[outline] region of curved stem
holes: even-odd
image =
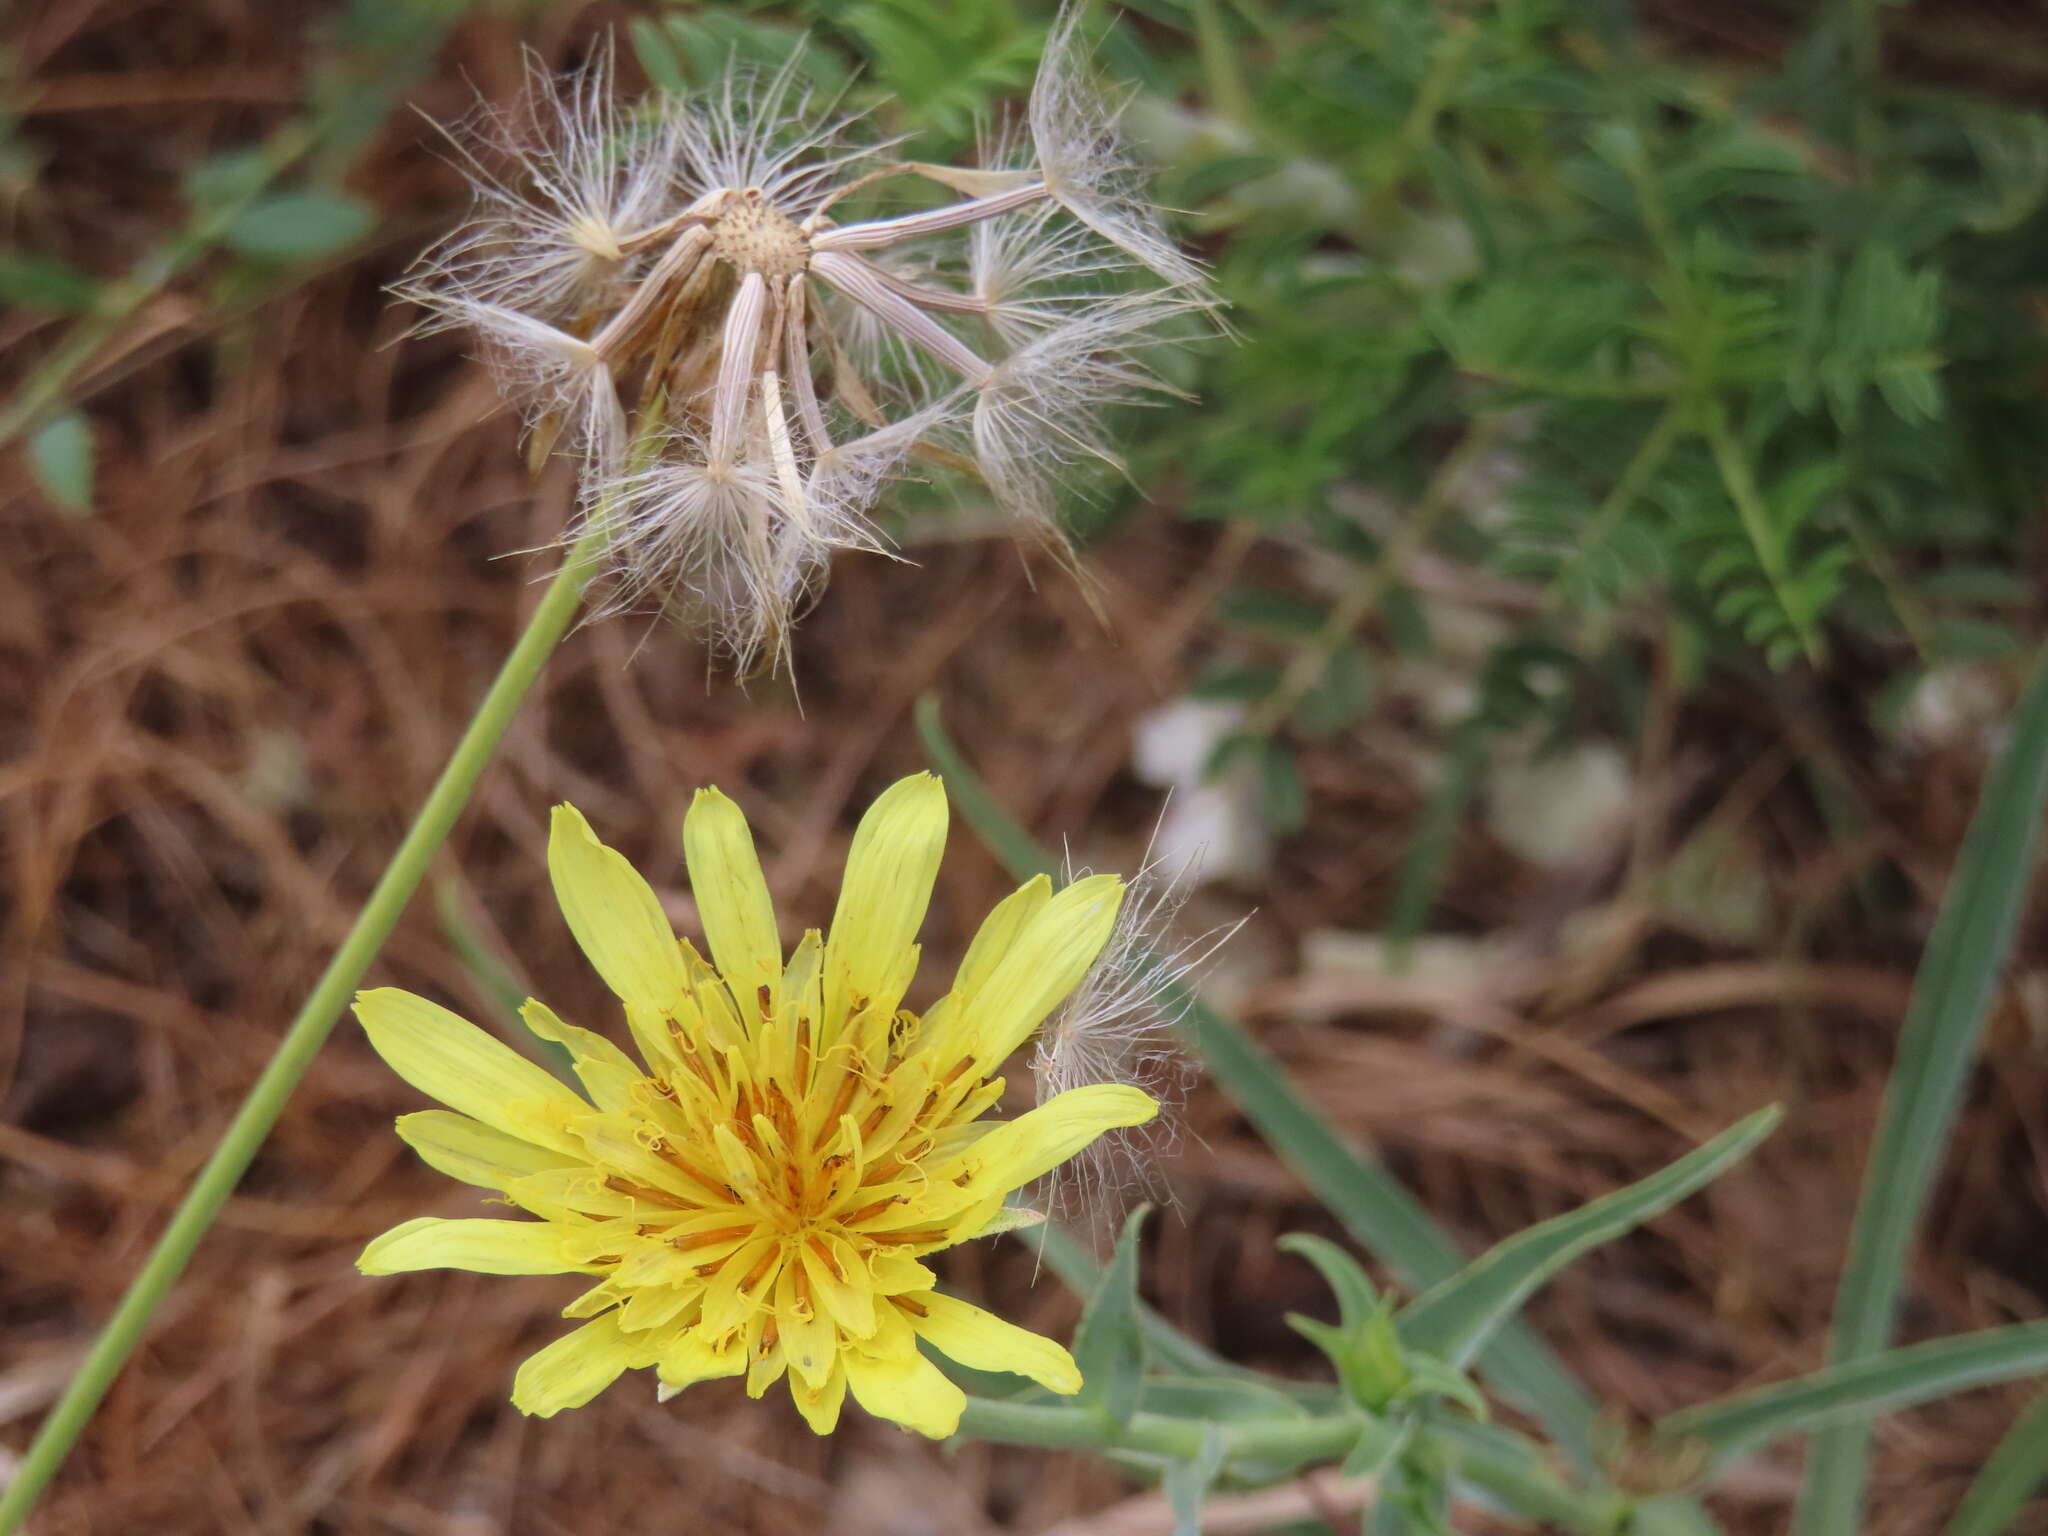
[[[0,1536],[18,1530],[139,1342],[158,1308],[259,1148],[420,883],[529,691],[573,620],[592,575],[601,533],[594,527],[573,545],[342,944],[281,1040],[193,1185],[20,1462],[0,1501]]]

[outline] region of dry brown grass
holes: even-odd
[[[0,606],[0,841],[5,843],[0,988],[0,1434],[16,1449],[120,1291],[372,882],[537,590],[560,519],[563,484],[530,485],[482,377],[450,342],[404,343],[379,291],[457,193],[410,117],[394,122],[355,179],[390,215],[379,247],[239,314],[210,308],[203,277],[150,306],[85,381],[103,458],[97,515],[60,517],[6,461]],[[1419,803],[1395,718],[1310,753],[1311,826],[1284,847],[1246,936],[1244,1014],[1348,1134],[1373,1145],[1473,1245],[1651,1170],[1699,1133],[1777,1099],[1790,1121],[1748,1168],[1553,1286],[1534,1315],[1600,1395],[1638,1416],[1816,1365],[1867,1141],[1918,947],[1984,766],[1964,748],[1901,761],[1854,739],[1839,700],[1782,695],[1700,698],[1644,749],[1636,822],[1567,879],[1538,876],[1475,830],[1460,848],[1442,907],[1453,927],[1507,940],[1506,956],[1457,987],[1301,975],[1300,938],[1379,922]],[[504,1401],[514,1362],[550,1335],[566,1283],[443,1275],[365,1282],[351,1264],[362,1238],[407,1215],[469,1207],[387,1132],[414,1100],[345,1025],[326,1050],[45,1506],[40,1532],[767,1533],[1147,1530],[1115,1473],[1078,1457],[932,1448],[866,1422],[817,1442],[785,1405],[709,1384],[662,1408],[633,1387],[544,1425]],[[1152,511],[1093,554],[1115,624],[1105,632],[1069,582],[992,542],[929,547],[914,566],[850,561],[799,636],[802,708],[776,683],[740,690],[671,633],[614,621],[578,632],[553,664],[437,870],[534,991],[574,1018],[606,1014],[545,893],[545,808],[569,798],[650,874],[688,924],[676,829],[693,786],[716,781],[744,795],[790,925],[823,921],[853,816],[876,788],[919,762],[907,710],[928,689],[1007,803],[1105,868],[1134,863],[1158,806],[1125,769],[1133,718],[1175,692],[1204,640],[1208,598],[1240,563],[1278,557]],[[54,163],[15,227],[99,272],[120,271],[174,217],[180,168],[276,123],[296,94],[311,6],[155,7],[49,0],[10,17],[18,64],[45,83],[26,130]],[[1905,1331],[1919,1337],[2042,1315],[2048,1296],[2042,945],[2024,943],[1916,1260]],[[1147,1285],[1169,1316],[1234,1356],[1292,1373],[1318,1369],[1280,1313],[1323,1305],[1312,1272],[1272,1250],[1276,1234],[1329,1223],[1207,1084],[1165,1175],[1182,1209],[1156,1232]],[[1997,1390],[1902,1418],[1883,1431],[1872,1531],[1932,1531],[2022,1398]],[[1783,937],[1764,949],[1710,944],[1674,930],[1651,893],[1680,835],[1717,814],[1768,868]],[[948,1281],[1060,1335],[1077,1310],[1017,1249],[957,1252]],[[491,1004],[420,899],[375,972],[483,1016]],[[421,99],[442,112],[513,77],[516,29],[501,18],[465,25]],[[926,938],[939,975],[1004,881],[963,832]],[[1747,1469],[1718,1502],[1740,1532],[1782,1530],[1797,1457],[1782,1451]],[[1828,842],[1795,762],[1824,750],[1873,813],[1863,846]],[[15,379],[56,331],[19,314],[0,320]],[[1304,1518],[1335,1518],[1343,1488],[1292,1489]],[[539,41],[601,22],[563,11]]]

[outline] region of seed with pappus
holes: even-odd
[[[753,1397],[787,1375],[795,1404],[816,1433],[832,1430],[848,1393],[869,1412],[935,1438],[954,1432],[966,1398],[920,1351],[920,1341],[972,1368],[1016,1373],[1062,1395],[1080,1389],[1080,1371],[1063,1347],[935,1289],[930,1254],[1037,1218],[1004,1200],[1111,1131],[1151,1120],[1158,1104],[1137,1086],[1098,1082],[1061,1092],[1011,1121],[986,1121],[1005,1087],[993,1074],[1075,990],[1086,990],[1116,927],[1124,886],[1112,875],[1084,877],[1057,891],[1041,876],[1000,902],[980,927],[947,994],[921,1017],[903,1009],[949,818],[940,781],[919,774],[886,790],[858,826],[830,930],[807,932],[786,956],[749,832],[737,806],[715,790],[700,791],[684,823],[684,851],[711,958],[675,938],[651,888],[566,805],[556,810],[548,857],[557,899],[580,946],[618,998],[641,1058],[529,1001],[523,1019],[572,1057],[582,1095],[485,1033],[426,1000],[389,988],[360,994],[356,1012],[374,1047],[403,1079],[451,1107],[401,1116],[398,1133],[440,1172],[496,1192],[536,1220],[417,1218],[370,1242],[358,1263],[369,1274],[452,1267],[502,1275],[583,1274],[593,1283],[563,1313],[581,1324],[525,1361],[513,1384],[513,1404],[542,1417],[585,1403],[629,1370],[654,1369],[664,1396],[707,1378],[743,1376]]]
[[[622,605],[650,595],[667,599],[740,663],[783,659],[789,622],[840,549],[886,550],[871,514],[881,491],[916,459],[974,470],[1019,526],[1064,552],[1055,517],[1060,484],[1082,460],[1115,461],[1102,416],[1108,407],[1157,399],[1163,387],[1142,356],[1215,306],[1196,266],[1170,242],[1117,135],[1117,112],[1093,86],[1072,8],[1054,24],[1021,127],[990,135],[974,169],[902,159],[809,95],[796,58],[771,73],[738,68],[700,95],[618,100],[608,50],[566,80],[535,70],[519,112],[488,113],[457,143],[477,196],[474,217],[426,255],[400,291],[431,311],[425,326],[465,328],[479,339],[504,391],[526,414],[534,463],[561,449],[581,463],[581,520],[601,531]],[[883,217],[851,218],[848,210],[920,185],[952,199]]]

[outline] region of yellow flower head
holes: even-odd
[[[1150,1120],[1158,1105],[1138,1088],[1111,1082],[1072,1089],[1007,1123],[982,1120],[1004,1090],[993,1073],[1088,973],[1114,927],[1124,888],[1114,876],[1084,878],[1057,892],[1040,876],[1001,902],[979,929],[949,993],[921,1018],[901,1008],[945,838],[948,808],[938,779],[920,774],[891,786],[859,824],[828,937],[808,931],[786,959],[751,837],[738,807],[716,790],[699,791],[684,824],[685,855],[712,959],[676,939],[650,886],[567,805],[555,809],[548,859],[555,892],[576,940],[621,1002],[645,1069],[604,1036],[565,1023],[536,1001],[523,1010],[529,1027],[568,1049],[587,1099],[483,1032],[428,1001],[390,988],[361,993],[355,1010],[375,1048],[406,1081],[451,1107],[401,1116],[398,1133],[438,1170],[501,1195],[539,1220],[414,1219],[371,1241],[358,1263],[370,1275],[449,1266],[496,1274],[585,1273],[595,1283],[564,1310],[583,1324],[526,1360],[514,1380],[513,1403],[542,1417],[587,1402],[629,1369],[654,1368],[665,1395],[704,1378],[744,1375],[754,1397],[787,1373],[794,1402],[816,1433],[832,1430],[848,1390],[866,1410],[936,1438],[954,1432],[966,1399],[918,1350],[919,1338],[968,1367],[1021,1374],[1060,1394],[1078,1390],[1081,1376],[1063,1347],[936,1290],[924,1256],[1010,1223],[1003,1200],[1112,1129]]]

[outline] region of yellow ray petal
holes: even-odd
[[[626,1371],[651,1364],[644,1342],[620,1329],[615,1314],[606,1313],[531,1355],[516,1372],[511,1401],[522,1412],[544,1418],[588,1402]]]
[[[949,1056],[958,1054],[964,1035],[960,1020],[971,1015],[970,1004],[1052,898],[1052,886],[1049,877],[1040,874],[995,905],[979,927],[960,966],[950,992],[925,1013],[918,1040],[922,1049],[939,1051]]]
[[[769,1387],[785,1376],[788,1366],[784,1345],[780,1337],[767,1337],[764,1328],[766,1314],[750,1319],[745,1331],[748,1340],[749,1360],[745,1384],[747,1396],[757,1399],[763,1397]]]
[[[699,1302],[701,1293],[672,1285],[630,1293],[620,1311],[621,1328],[639,1334],[666,1325]]]
[[[829,1435],[836,1426],[846,1393],[846,1378],[844,1369],[836,1363],[825,1383],[815,1389],[807,1386],[801,1379],[793,1377],[790,1384],[793,1401],[813,1432],[819,1435]]]
[[[746,1017],[759,1016],[758,989],[767,986],[772,1001],[780,986],[783,959],[773,906],[746,820],[737,805],[715,788],[699,789],[684,820],[684,848],[690,883],[714,962]]]
[[[434,1170],[473,1186],[502,1190],[512,1180],[547,1169],[570,1166],[576,1159],[508,1134],[450,1110],[427,1110],[400,1116],[395,1123],[397,1132]]]
[[[876,1328],[873,1284],[865,1264],[844,1239],[830,1235],[811,1236],[799,1249],[801,1262],[812,1292],[843,1331],[857,1338],[871,1338]]]
[[[1042,1224],[1046,1220],[1044,1212],[1027,1207],[1005,1206],[972,1234],[975,1239],[993,1236]]]
[[[776,1286],[775,1311],[779,1337],[791,1375],[816,1388],[823,1388],[836,1364],[839,1343],[837,1330],[814,1299],[800,1293],[809,1285],[802,1265],[785,1262]]]
[[[611,1113],[627,1108],[629,1087],[645,1079],[645,1074],[618,1046],[600,1034],[565,1023],[544,1004],[535,999],[528,999],[519,1012],[524,1023],[539,1037],[563,1045],[569,1052],[579,1079],[598,1107]]]
[[[500,1275],[531,1275],[595,1271],[564,1258],[560,1230],[548,1222],[423,1217],[408,1221],[370,1241],[358,1260],[358,1268],[366,1275],[385,1275],[446,1267]]]
[[[566,1319],[579,1320],[591,1318],[620,1307],[625,1299],[608,1277],[574,1299],[562,1309],[560,1315]]]
[[[1040,873],[997,904],[979,926],[956,974],[954,991],[972,996],[984,986],[1004,959],[1053,898],[1051,878]]]
[[[1068,1351],[1055,1342],[1007,1322],[990,1313],[958,1299],[934,1292],[920,1295],[906,1310],[913,1330],[950,1358],[971,1368],[1026,1376],[1055,1393],[1072,1394],[1081,1389],[1081,1374]]]
[[[550,874],[559,905],[578,944],[613,992],[623,1001],[655,1013],[673,1011],[685,991],[686,977],[675,936],[653,890],[624,857],[600,842],[578,811],[565,804],[554,808],[548,851]]]
[[[1051,898],[1016,939],[962,1011],[956,1026],[981,1062],[991,1067],[1009,1056],[1082,979],[1111,935],[1123,898],[1124,886],[1114,875],[1098,875],[1076,881]]]
[[[720,1339],[698,1326],[685,1331],[679,1340],[662,1353],[655,1365],[667,1396],[698,1381],[739,1375],[747,1368],[747,1357],[744,1336],[736,1332]]]
[[[987,1197],[1017,1189],[1062,1163],[1106,1131],[1147,1122],[1158,1112],[1158,1102],[1140,1089],[1126,1084],[1094,1084],[1068,1090],[1016,1119],[999,1124],[965,1153],[960,1161],[973,1173],[965,1188],[970,1195]],[[943,1167],[932,1170],[934,1183],[946,1177]]]
[[[908,1354],[877,1359],[849,1349],[842,1357],[847,1384],[856,1400],[870,1413],[939,1440],[955,1433],[966,1404],[965,1393],[913,1348]]]
[[[840,1022],[858,998],[891,1013],[898,998],[885,994],[901,973],[904,957],[922,924],[940,863],[948,825],[947,801],[940,781],[927,773],[900,780],[877,798],[862,819],[851,845],[837,906],[827,935],[824,975],[826,1019]]]
[[[400,990],[385,988],[358,993],[354,1010],[374,1048],[405,1082],[494,1129],[574,1155],[574,1142],[545,1123],[548,1114],[588,1113],[588,1106],[552,1075],[443,1007]],[[514,1105],[528,1106],[539,1112],[517,1117],[507,1112]]]
[[[931,1289],[937,1283],[934,1273],[902,1249],[881,1249],[870,1255],[868,1263],[876,1294],[884,1296],[919,1292]]]

